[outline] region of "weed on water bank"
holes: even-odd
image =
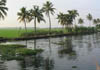
[[[37,49],[33,50],[25,48],[21,48],[16,50],[17,55],[24,55],[22,56],[29,55],[36,55],[38,53],[42,52],[44,50],[40,49]]]
[[[65,35],[70,34],[70,35],[73,34],[71,35],[76,34],[81,34],[79,35],[84,34],[86,34],[98,32],[96,31],[98,30],[94,27],[77,27],[73,28],[63,28],[65,29],[59,28],[55,28],[51,29],[51,31],[50,35],[60,35],[67,34]],[[44,28],[45,29],[37,29],[36,34],[35,31],[29,32],[25,33],[27,32],[21,34],[21,37],[28,37],[41,36],[48,36],[49,34],[49,30]]]
[[[20,60],[24,58],[24,56],[30,56],[35,55],[43,51],[42,49],[33,49],[35,50],[25,48],[25,46],[23,45],[16,45],[12,44],[14,45],[0,45],[0,51],[1,59],[4,60]]]

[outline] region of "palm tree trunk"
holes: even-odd
[[[26,21],[24,19],[25,30],[27,33]]]
[[[34,26],[35,36],[36,34],[36,18],[35,16],[34,22]]]
[[[65,29],[63,24],[62,27],[62,31],[64,34],[64,29]]]
[[[48,14],[49,20],[49,34],[51,34],[51,21],[50,14]]]
[[[91,20],[89,26],[91,27]]]
[[[75,25],[75,29],[76,27],[76,19],[74,19]]]

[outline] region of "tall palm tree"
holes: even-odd
[[[8,7],[7,9],[6,4],[6,0],[1,0],[0,3],[0,18],[4,19],[5,16],[7,16]]]
[[[78,23],[82,25],[84,22],[85,21],[81,18],[79,18],[78,21]]]
[[[73,21],[75,21],[75,26],[76,24],[76,20],[75,20],[78,15],[79,17],[79,14],[77,10],[68,10],[68,12],[72,17]]]
[[[89,26],[91,26],[91,22],[93,18],[91,14],[90,13],[87,15],[87,19],[90,21]]]
[[[40,7],[35,5],[34,4],[33,9],[30,10],[31,18],[31,20],[34,20],[34,25],[35,35],[36,33],[36,27],[37,21],[39,24],[42,20],[43,21],[45,22],[44,17],[42,13],[43,13],[42,9],[38,8]]]
[[[43,10],[46,14],[49,19],[49,35],[51,32],[51,21],[50,14],[54,15],[52,14],[56,13],[54,12],[55,8],[53,8],[53,4],[51,2],[47,1],[43,6]]]
[[[29,12],[25,9],[27,8],[23,7],[19,10],[21,11],[17,13],[19,22],[24,22],[24,24],[26,32],[27,32],[27,30],[26,23],[29,22]]]

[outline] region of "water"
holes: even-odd
[[[100,65],[100,33],[96,34],[80,36],[75,36],[61,37],[45,39],[32,40],[26,41],[9,42],[6,43],[10,44],[8,43],[12,44],[11,43],[27,45],[27,48],[32,49],[36,48],[40,48],[44,49],[44,52],[35,56],[25,57],[24,60],[19,61],[15,60],[6,61],[2,62],[0,62],[0,70],[96,70],[96,60]]]

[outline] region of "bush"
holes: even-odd
[[[16,45],[12,44],[14,45],[0,45],[0,51],[1,59],[6,60],[11,60],[15,59],[18,60],[23,59],[24,56],[36,55],[37,54],[43,51],[44,50],[40,49],[33,50],[25,48],[25,46],[23,45]]]
[[[16,53],[19,55],[24,55],[22,56],[29,55],[36,55],[38,53],[44,51],[41,49],[37,49],[33,50],[25,48],[20,48],[16,50]]]

